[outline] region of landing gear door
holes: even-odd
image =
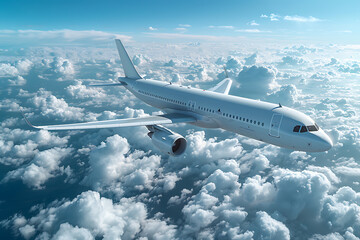
[[[280,137],[279,132],[280,134],[280,127],[283,116],[282,114],[274,113],[272,117],[270,125],[269,134],[270,136],[279,138]]]

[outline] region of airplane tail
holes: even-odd
[[[140,79],[142,78],[138,73],[133,64],[122,43],[119,39],[115,39],[115,40],[122,64],[125,74],[125,75],[127,78],[136,79]]]

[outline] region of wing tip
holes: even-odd
[[[31,124],[31,123],[25,115],[23,111],[22,111],[20,107],[20,111],[24,119],[28,126],[32,127],[33,128],[38,129],[40,128]]]

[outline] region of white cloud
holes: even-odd
[[[275,103],[280,103],[278,102],[285,103],[288,105],[293,105],[299,103],[298,98],[299,100],[300,94],[300,93],[296,86],[292,84],[288,84],[290,85],[284,85],[280,87],[280,89],[271,93],[267,96],[266,95],[266,100]]]
[[[187,28],[181,27],[177,27],[179,28],[175,28],[176,31],[183,32],[187,31]]]
[[[237,81],[240,85],[239,89],[242,95],[247,97],[256,98],[265,98],[266,94],[271,92],[277,85],[275,78],[277,69],[269,67],[256,66],[248,67],[245,66],[242,70],[237,77]]]
[[[256,63],[257,53],[255,53],[250,56],[244,59],[245,61],[245,65],[254,65]]]
[[[178,33],[146,33],[146,35],[153,38],[166,39],[186,40],[199,40],[208,42],[215,41],[221,41],[221,42],[225,41],[229,41],[234,42],[244,38],[240,36],[236,37],[226,36],[206,35],[197,35]]]
[[[85,30],[81,31],[66,29],[60,30],[51,30],[47,31],[39,30],[20,30],[8,31],[0,30],[0,35],[2,39],[13,38],[19,38],[23,41],[26,40],[30,40],[34,41],[39,40],[52,40],[69,42],[80,41],[102,41],[111,40],[117,38],[128,41],[132,38],[130,36],[113,33],[106,32],[93,30]]]
[[[53,147],[58,146],[58,147],[63,146],[68,142],[69,137],[67,136],[62,138],[57,136],[56,133],[50,133],[44,130],[36,131],[31,131],[19,129],[0,128],[2,134],[0,134],[0,151],[1,155],[0,159],[0,163],[8,165],[18,166],[24,162],[35,156],[35,154],[39,152],[39,148],[44,149]]]
[[[60,166],[62,159],[69,155],[72,150],[71,148],[53,148],[48,150],[42,151],[37,153],[27,166],[24,166],[12,171],[9,171],[1,182],[5,183],[12,179],[21,179],[23,182],[25,184],[36,189],[42,188],[44,183],[49,179],[63,173],[63,167]]]
[[[358,76],[357,69],[359,64],[356,46],[345,48],[341,45],[324,46],[316,45],[299,45],[286,47],[280,42],[269,44],[263,41],[244,41],[240,38],[217,36],[212,37],[179,34],[165,44],[133,42],[129,49],[130,56],[139,48],[144,56],[151,56],[151,61],[142,61],[140,70],[152,77],[168,81],[172,79],[205,88],[216,83],[225,76],[221,65],[226,65],[230,76],[237,79],[245,65],[240,88],[234,83],[232,90],[237,96],[245,96],[247,92],[241,92],[241,87],[247,84],[249,89],[263,85],[254,97],[289,104],[315,118],[319,125],[332,135],[335,145],[328,153],[310,153],[294,152],[216,129],[209,129],[202,133],[194,126],[181,124],[169,127],[188,137],[189,150],[184,157],[174,158],[162,155],[152,146],[145,127],[77,132],[69,137],[66,132],[57,133],[26,131],[20,128],[28,128],[16,112],[20,105],[29,108],[39,107],[42,113],[50,109],[43,123],[55,123],[66,118],[78,121],[89,119],[108,119],[143,116],[154,110],[118,88],[90,89],[83,83],[89,79],[113,80],[122,73],[120,63],[111,59],[118,59],[117,53],[111,48],[79,48],[65,50],[61,47],[1,52],[5,54],[4,63],[17,69],[18,73],[3,80],[4,86],[0,101],[1,128],[0,140],[1,164],[13,164],[3,169],[26,169],[38,153],[57,147],[71,146],[76,149],[58,164],[59,170],[49,173],[62,178],[48,178],[40,187],[46,186],[71,175],[84,182],[71,185],[74,192],[79,187],[89,187],[97,190],[112,202],[113,209],[117,212],[121,199],[126,198],[131,202],[123,212],[137,203],[145,208],[146,217],[134,222],[135,236],[131,238],[131,231],[125,230],[122,239],[139,238],[191,239],[195,238],[214,239],[255,239],[276,234],[287,236],[286,227],[293,236],[299,235],[304,238],[359,237],[359,164],[356,159],[359,154],[358,99],[355,86]],[[2,227],[9,221],[14,225],[4,231],[16,231],[19,236],[40,239],[69,235],[90,238],[112,238],[116,228],[124,229],[120,220],[112,217],[111,211],[100,209],[105,204],[101,200],[92,202],[84,197],[74,197],[63,191],[50,194],[56,201],[50,204],[36,200],[31,192],[26,196],[36,204],[24,217],[18,215],[1,222]],[[60,82],[51,80],[66,76],[51,62],[56,57],[61,57],[72,64],[73,72],[67,81]],[[7,80],[16,80],[17,76],[21,76],[28,81],[18,93],[18,88],[10,87]],[[84,225],[86,220],[98,217],[99,223]],[[21,59],[29,59],[33,64],[16,65]],[[285,56],[291,56],[287,64],[278,64]],[[263,222],[257,217],[256,212],[264,212]],[[29,118],[40,123],[36,113]],[[22,184],[4,182],[0,187],[7,187],[11,184]],[[41,189],[41,193],[48,194],[50,189]],[[44,88],[46,93],[36,92],[39,88]],[[225,42],[235,39],[236,45]],[[251,74],[247,71],[257,63]],[[203,217],[210,217],[203,222],[198,223]],[[129,223],[128,217],[123,216],[124,221]],[[71,157],[71,169],[67,164]],[[33,101],[39,97],[38,105]],[[122,111],[122,106],[130,106]],[[14,209],[12,215],[20,211]],[[259,53],[255,59],[253,53]],[[62,198],[71,196],[70,200]]]
[[[93,237],[102,237],[105,239],[113,239],[119,237],[123,239],[133,239],[137,233],[141,232],[141,224],[145,221],[147,212],[144,204],[129,199],[123,198],[120,202],[116,203],[107,198],[101,197],[99,193],[91,191],[82,193],[72,200],[56,203],[48,208],[43,209],[35,216],[29,219],[28,223],[36,228],[39,232],[45,232],[51,235],[56,234],[55,236],[66,234],[63,230],[71,230],[67,233],[73,236],[90,236],[89,231]],[[63,224],[62,230],[58,228]]]
[[[121,196],[124,187],[137,190],[142,190],[145,188],[151,188],[152,181],[156,181],[154,179],[156,171],[160,166],[160,156],[154,155],[148,157],[141,151],[130,152],[130,146],[125,138],[121,137],[118,134],[113,136],[109,137],[96,148],[91,151],[89,156],[90,172],[83,181],[86,184],[91,186],[95,189],[101,190],[104,187],[108,187]],[[172,186],[170,185],[166,187],[166,190],[170,190]]]
[[[319,19],[311,16],[307,17],[306,17],[295,15],[293,16],[286,16],[285,15],[284,20],[298,22],[317,22],[322,20]]]
[[[77,81],[76,80],[75,85],[69,85],[66,89],[67,93],[73,97],[77,99],[89,99],[87,98],[95,99],[93,98],[103,99],[107,97],[107,96],[105,93],[104,89],[100,88],[89,87],[85,85],[83,85],[81,81]]]
[[[256,224],[257,222],[259,228],[259,232],[256,232],[258,236],[259,239],[280,240],[289,240],[290,238],[290,233],[288,228],[282,223],[272,218],[266,212],[260,211],[256,213]]]
[[[286,56],[282,58],[282,63],[281,61],[280,65],[286,65],[291,66],[303,64],[306,62],[301,58],[290,56]]]
[[[148,26],[148,30],[153,31],[159,30],[158,29],[150,26],[149,28]]]
[[[229,26],[231,25],[225,26],[215,26],[211,25],[210,27],[209,25],[209,28],[218,29],[234,29],[234,26]]]
[[[1,63],[0,66],[0,77],[9,76],[17,76],[19,73],[18,69],[10,64],[8,63]]]
[[[269,17],[270,19],[270,21],[279,21],[280,16],[276,14],[271,13]]]
[[[11,86],[21,86],[25,85],[27,81],[21,76],[17,76],[16,79],[13,80],[11,79],[8,80]]]
[[[255,22],[257,21],[253,20],[249,22],[248,25],[253,26],[258,26],[261,24],[259,24]]]
[[[188,143],[188,147],[186,151],[188,155],[202,159],[211,159],[232,158],[236,157],[240,155],[243,149],[237,139],[228,139],[221,141],[217,141],[217,138],[212,138],[206,140],[204,131],[199,131],[190,134],[186,136]]]
[[[25,226],[19,228],[19,231],[22,236],[26,239],[31,239],[33,235],[34,235],[36,230],[35,229],[33,226],[29,225],[25,225]]]
[[[76,239],[79,240],[90,240],[94,239],[93,235],[91,233],[88,229],[84,228],[80,228],[77,226],[74,227],[68,223],[65,223],[61,224],[59,229],[56,233],[52,238],[54,240]]]
[[[66,75],[71,75],[75,73],[75,72],[72,62],[67,59],[65,59],[61,57],[56,57],[52,63],[51,65],[52,69],[53,70],[57,73],[60,73]]]
[[[135,66],[136,65],[141,65],[152,61],[151,60],[148,56],[142,54],[139,54],[135,55],[132,59],[132,60]]]
[[[254,33],[269,32],[267,31],[262,31],[258,29],[238,29],[234,31],[239,32],[250,33]]]
[[[40,108],[42,115],[48,117],[55,117],[59,118],[63,120],[82,120],[84,116],[83,109],[76,107],[70,107],[64,99],[59,99],[53,95],[48,91],[42,88],[37,91],[35,96],[29,100],[36,108]]]

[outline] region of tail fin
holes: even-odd
[[[138,73],[133,64],[122,43],[119,39],[115,39],[115,40],[120,57],[125,74],[126,77],[129,78],[136,79],[140,79],[142,78]]]

